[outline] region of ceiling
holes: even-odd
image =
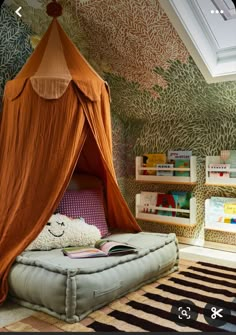
[[[236,80],[236,14],[234,5],[231,0],[160,0],[160,4],[165,11],[173,25],[177,31],[208,83],[223,81]]]

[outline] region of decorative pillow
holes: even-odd
[[[100,230],[102,238],[103,237],[108,234],[108,227],[106,221],[103,203],[103,195],[101,189],[88,189],[84,190],[77,191],[71,190],[66,191],[56,211],[67,216],[74,218],[83,217],[88,224],[96,226]]]
[[[37,237],[25,250],[47,250],[66,247],[69,246],[93,246],[97,240],[101,238],[100,230],[97,227],[89,225],[85,222],[83,218],[75,219],[71,219],[64,215],[58,214],[53,214],[41,232]]]

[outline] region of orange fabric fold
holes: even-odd
[[[57,206],[70,180],[86,137],[86,127],[84,114],[81,106],[75,97],[72,85],[68,86],[67,93],[63,97],[52,102],[42,99],[36,94],[28,82],[20,99],[10,102],[5,99],[1,128],[0,141],[1,145],[0,164],[0,171],[1,175],[0,184],[1,189],[0,196],[0,280],[0,302],[4,301],[7,293],[6,286],[7,275],[11,265],[17,255],[21,253],[31,241],[36,238]]]
[[[110,123],[109,116],[105,123],[104,120],[104,110],[100,109],[100,104],[95,104],[89,101],[84,101],[80,92],[77,92],[78,98],[82,105],[84,113],[89,125],[91,135],[87,137],[84,147],[81,153],[81,160],[78,161],[78,169],[82,169],[83,172],[89,172],[103,179],[105,183],[106,198],[108,215],[108,221],[109,227],[116,230],[133,232],[137,232],[141,230],[129,209],[120,191],[117,182],[113,164],[110,134],[111,126],[106,126]],[[109,98],[104,89],[103,92],[104,96],[101,100],[105,104],[105,100]]]
[[[7,278],[11,266],[17,257],[38,235],[58,205],[75,169],[99,176],[104,181],[108,213],[107,218],[109,227],[123,231],[138,232],[140,229],[123,198],[117,184],[112,157],[112,143],[110,111],[110,96],[105,83],[90,67],[63,31],[58,22],[54,19],[48,30],[33,54],[16,78],[6,85],[0,133],[0,246],[0,304],[6,299],[8,289]],[[53,46],[58,59],[63,61],[57,66],[51,67],[52,59],[48,59],[48,70],[43,56],[47,52],[49,58],[54,55],[47,50],[50,39],[50,34],[57,29],[57,42]],[[44,95],[45,73],[48,80],[46,84],[52,83],[52,90],[47,100],[47,91]],[[42,85],[40,92],[32,86],[31,78],[37,77],[37,85]],[[69,72],[72,78],[60,89],[60,81],[68,77]],[[64,78],[61,70],[67,66]],[[57,87],[61,94],[53,94]],[[59,74],[55,75],[58,68]]]

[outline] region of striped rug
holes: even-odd
[[[42,313],[37,312],[25,319],[0,329],[0,331],[20,332],[40,332],[61,331],[68,332],[72,331],[83,332],[148,332],[163,332],[167,331],[188,332],[199,331],[212,332],[216,331],[221,332],[236,331],[236,269],[218,265],[202,262],[195,263],[184,260],[180,262],[180,268],[179,272],[174,273],[149,285],[144,286],[139,290],[129,294],[124,297],[113,302],[101,309],[92,313],[86,318],[80,322],[75,324],[69,324]],[[205,307],[207,303],[230,310],[231,314],[226,317],[227,323],[219,328],[206,322],[204,315],[206,312]],[[176,316],[171,311],[173,306],[179,306],[180,299],[186,299],[191,301],[196,305],[192,308],[198,315],[196,320],[183,320],[183,324],[176,324]]]

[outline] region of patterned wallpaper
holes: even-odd
[[[205,175],[204,160],[206,155],[218,155],[221,149],[236,149],[236,82],[229,82],[213,84],[207,84],[170,22],[157,0],[72,0],[67,1],[63,0],[64,14],[60,20],[65,30],[93,66],[110,83],[112,98],[112,116],[114,151],[114,161],[120,184],[130,207],[134,211],[134,195],[142,190],[168,191],[172,189],[193,191],[197,199],[197,224],[195,228],[170,226],[153,223],[140,223],[144,230],[167,232],[175,232],[180,236],[195,239],[199,238],[217,242],[236,244],[236,234],[211,232],[204,232],[203,226],[204,218],[204,200],[212,195],[225,196],[235,196],[235,189],[231,187],[221,187],[205,186]],[[134,157],[145,152],[165,152],[170,149],[190,149],[197,158],[197,172],[198,182],[196,187],[150,184],[140,184],[134,181]],[[35,34],[41,36],[49,23],[44,8],[47,0],[38,0],[39,8],[26,7],[26,0],[12,0],[11,8],[24,4],[24,20],[32,29]]]
[[[191,58],[189,58],[189,62],[185,64],[176,61],[172,63],[168,71],[156,70],[160,71],[169,84],[165,90],[159,90],[160,98],[156,99],[152,98],[151,94],[146,92],[139,92],[138,87],[133,87],[131,91],[125,89],[126,95],[125,110],[130,111],[135,104],[141,111],[136,119],[132,118],[125,120],[127,150],[126,161],[126,195],[130,207],[134,209],[134,200],[135,194],[141,191],[154,191],[165,192],[171,190],[193,190],[197,200],[197,227],[193,228],[169,226],[153,223],[142,223],[143,228],[150,231],[175,232],[180,236],[196,239],[204,238],[203,222],[204,218],[204,201],[211,196],[227,196],[235,197],[235,188],[229,187],[221,187],[205,186],[205,155],[218,155],[222,148],[235,148],[235,133],[236,111],[232,103],[232,94],[236,102],[236,83],[207,84]],[[136,155],[141,155],[145,152],[167,152],[168,149],[192,150],[197,157],[197,175],[198,183],[196,187],[187,186],[159,185],[141,184],[134,181],[134,160]],[[205,235],[206,240],[225,243],[235,244],[235,234],[213,232],[208,231]],[[117,90],[119,78],[107,75],[112,91],[116,88],[119,103],[122,90]],[[117,113],[119,112],[120,104],[113,100],[118,108]],[[233,93],[226,95],[227,90]]]
[[[6,81],[11,79],[15,77],[26,61],[29,56],[32,52],[32,48],[30,42],[30,36],[32,33],[31,29],[24,23],[20,19],[19,21],[13,11],[8,8],[7,6],[3,5],[0,11],[0,97],[4,96],[3,95],[3,91]]]

